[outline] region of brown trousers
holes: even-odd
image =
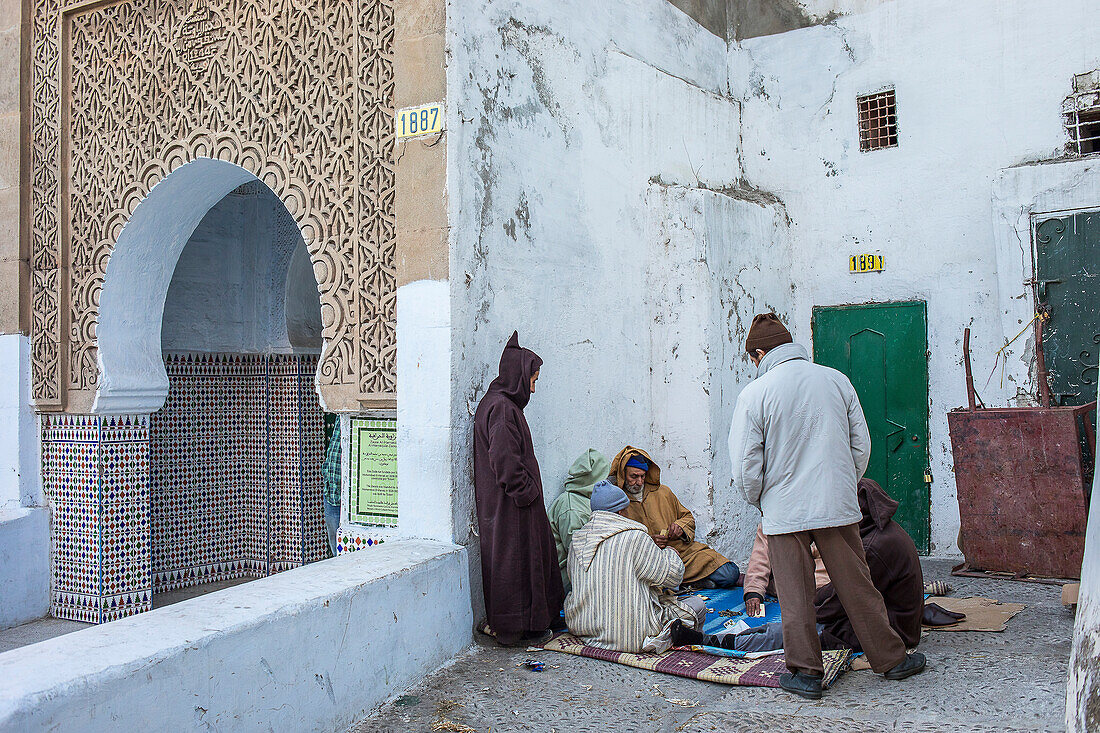
[[[906,652],[904,644],[890,625],[882,597],[871,580],[857,523],[846,526],[767,536],[772,572],[781,606],[784,649],[787,669],[822,675],[823,665],[820,638],[817,632],[814,599],[816,591],[814,576],[815,563],[811,555],[810,544],[815,543],[841,602],[872,668],[877,673],[883,673],[905,660]]]

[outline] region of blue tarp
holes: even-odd
[[[765,616],[754,618],[745,614],[745,606],[743,596],[743,587],[734,589],[714,589],[700,591],[694,594],[704,598],[708,611],[702,633],[719,635],[728,632],[727,622],[735,623],[740,620],[750,627],[756,627],[782,619],[777,599],[770,597],[765,598]],[[744,657],[746,653],[720,648],[700,646],[692,648],[719,656],[737,658]],[[722,615],[719,611],[732,611],[733,615]]]
[[[743,587],[732,589],[715,589],[699,591],[696,595],[706,598],[708,612],[703,632],[709,634],[721,634],[727,630],[725,626],[727,621],[743,620],[749,627],[756,627],[772,622],[782,620],[778,600],[770,597],[765,599],[765,616],[761,618],[755,618],[745,615],[745,606],[743,598]],[[727,616],[717,613],[724,610],[733,612],[740,615]]]

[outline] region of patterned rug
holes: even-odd
[[[692,651],[671,650],[660,655],[623,653],[588,646],[570,633],[564,632],[555,635],[543,648],[566,653],[689,678],[729,685],[769,687],[779,688],[779,675],[787,671],[783,654],[755,659],[718,657],[710,654]],[[824,686],[828,686],[848,667],[850,654],[849,650],[824,651]]]

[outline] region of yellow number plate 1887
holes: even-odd
[[[850,255],[849,262],[849,268],[851,273],[881,272],[884,268],[882,255],[868,254]]]
[[[443,129],[443,109],[441,104],[436,103],[417,107],[398,110],[396,119],[397,135],[399,139],[437,133]]]

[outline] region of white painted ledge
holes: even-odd
[[[472,623],[466,549],[449,544],[407,540],[352,553],[131,617],[0,654],[0,730],[223,730],[330,731],[343,729],[471,644]]]
[[[49,612],[50,560],[50,514],[46,507],[30,508],[0,509],[0,629],[5,629],[40,618]],[[0,691],[6,686],[0,682]]]

